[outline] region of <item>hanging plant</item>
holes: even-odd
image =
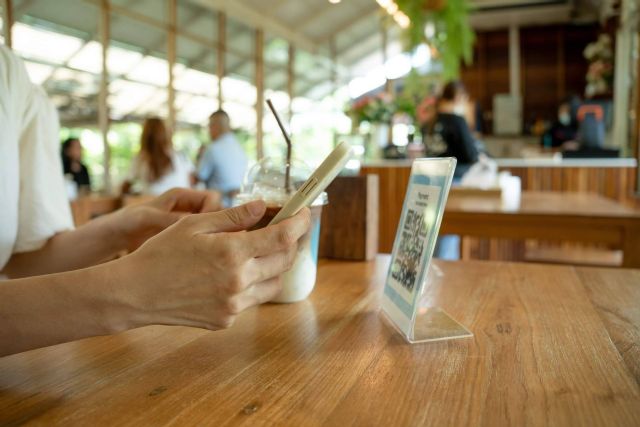
[[[439,59],[443,67],[443,78],[450,79],[458,77],[461,60],[470,65],[473,57],[473,45],[475,38],[475,34],[469,23],[470,4],[469,0],[395,0],[398,7],[410,20],[410,25],[405,31],[405,37],[408,50],[412,50],[425,42],[437,50]]]

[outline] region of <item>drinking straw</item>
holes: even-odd
[[[280,129],[287,144],[286,166],[285,169],[285,190],[288,194],[290,191],[290,173],[291,161],[292,145],[291,141],[271,100],[267,99],[266,101],[269,107],[275,118]]]

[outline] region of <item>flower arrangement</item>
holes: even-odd
[[[390,123],[394,113],[396,112],[396,107],[391,95],[387,93],[380,93],[376,95],[366,96],[358,99],[353,102],[347,112],[356,125],[362,122],[375,123]]]
[[[583,52],[584,57],[589,61],[589,66],[586,77],[587,84],[585,90],[585,97],[590,98],[600,95],[610,94],[613,82],[613,52],[611,39],[609,35],[605,34],[601,34],[596,41],[587,45]]]

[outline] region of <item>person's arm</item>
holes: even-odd
[[[67,271],[90,266],[110,259],[123,250],[133,250],[150,237],[169,226],[187,213],[217,211],[220,207],[219,196],[210,192],[176,189],[167,192],[152,201],[130,206],[96,219],[72,231],[58,233],[48,240],[42,248],[34,251],[14,254],[0,272],[11,278],[15,278]]]
[[[277,225],[249,232],[241,231],[253,226],[265,213],[265,204],[259,201],[219,212],[189,215],[148,241],[135,252],[118,260],[81,270],[2,282],[0,289],[0,356],[97,335],[103,335],[152,324],[192,326],[214,330],[229,327],[241,311],[274,298],[280,290],[279,276],[291,267],[297,252],[297,240],[309,230],[310,216],[308,209]]]
[[[214,156],[212,155],[213,147],[214,146],[210,145],[206,147],[201,157],[197,167],[197,178],[202,182],[207,182],[211,176],[213,172],[214,166]]]
[[[478,161],[478,151],[475,144],[475,141],[469,130],[469,128],[464,118],[462,117],[456,116],[457,126],[457,134],[459,135],[461,144],[461,150],[464,155],[465,159],[458,159],[459,162],[464,163],[474,163]]]

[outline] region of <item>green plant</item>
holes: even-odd
[[[426,42],[436,49],[443,68],[443,76],[446,80],[458,77],[460,64],[463,59],[466,64],[472,63],[475,34],[469,23],[469,15],[471,8],[469,0],[446,0],[446,4],[439,8],[429,9],[429,3],[444,3],[425,0],[396,0],[399,9],[408,16],[411,22],[409,26],[405,31],[405,38],[409,51]],[[432,25],[433,33],[427,37],[425,29],[428,25]]]

